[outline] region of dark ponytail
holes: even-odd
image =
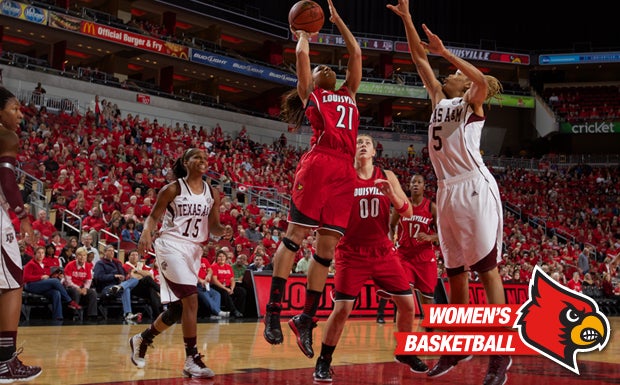
[[[293,125],[296,129],[300,127],[304,121],[305,115],[305,110],[302,101],[299,96],[298,92],[296,88],[294,88],[284,94],[281,105],[281,119],[286,122]]]

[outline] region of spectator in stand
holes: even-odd
[[[570,280],[565,284],[568,288],[577,292],[582,292],[582,284],[580,275],[579,271],[574,271],[576,272],[573,272],[571,280]]]
[[[257,230],[257,227],[254,219],[249,217],[248,222],[248,226],[246,230],[245,228],[245,235],[246,237],[251,243],[256,244],[261,242],[263,237],[261,233]]]
[[[211,268],[211,264],[207,258],[203,257],[201,259],[201,264],[198,276],[198,299],[205,307],[208,310],[209,314],[215,317],[226,318],[230,317],[230,313],[221,310],[221,297],[218,291],[211,288],[211,283],[213,272]]]
[[[160,313],[162,309],[161,301],[159,295],[160,289],[160,285],[154,281],[153,273],[150,268],[144,264],[138,251],[135,248],[128,253],[126,262],[122,265],[126,273],[126,282],[132,281],[134,278],[138,282],[134,285],[127,286],[121,285],[122,288],[129,287],[131,290],[131,295],[147,300],[149,303],[152,311],[153,317],[157,317]]]
[[[62,223],[64,215],[64,212],[67,208],[67,198],[63,195],[58,195],[51,203],[51,209],[56,211],[55,221],[54,225],[57,231],[62,230]]]
[[[53,276],[49,268],[44,265],[43,261],[45,257],[45,248],[41,247],[37,247],[35,251],[35,257],[24,266],[24,291],[42,295],[49,299],[52,304],[52,309],[53,319],[60,321],[64,319],[62,306],[65,302],[71,310],[80,310],[81,306],[74,301],[68,294],[60,279]],[[56,275],[60,274],[60,270],[56,267]]]
[[[577,265],[581,273],[581,274],[585,274],[589,272],[590,270],[590,263],[589,259],[590,249],[589,247],[584,245],[583,248],[578,257]]]
[[[86,232],[82,234],[81,239],[81,245],[86,249],[87,253],[93,253],[93,260],[91,261],[92,267],[93,267],[100,258],[99,252],[97,248],[93,246],[93,239],[91,235]]]
[[[82,222],[82,230],[89,233],[93,240],[93,244],[97,244],[99,240],[99,232],[106,227],[106,222],[103,217],[101,209],[97,206],[92,207],[90,214],[85,217]]]
[[[133,313],[131,305],[131,289],[137,285],[138,280],[134,278],[128,277],[122,264],[115,256],[116,250],[113,245],[107,244],[104,249],[103,257],[95,264],[93,271],[93,277],[96,284],[96,289],[100,296],[115,296],[121,293],[121,299],[125,321],[128,323],[139,322],[142,317],[141,313]]]
[[[116,248],[120,248],[120,241],[122,238],[122,232],[124,228],[121,222],[121,218],[115,218],[110,221],[108,226],[104,230],[106,231],[102,234],[102,238],[105,240],[106,244],[113,244]]]
[[[48,244],[45,246],[45,250],[43,262],[46,268],[50,269],[54,267],[62,267],[60,258],[55,254],[56,252],[56,247],[52,244]]]
[[[23,280],[23,271],[20,262],[18,239],[25,240],[25,235],[33,232],[30,219],[25,209],[23,199],[16,177],[16,167],[20,149],[20,140],[17,133],[24,117],[20,108],[20,102],[11,92],[4,87],[0,87],[0,193],[3,197],[3,203],[0,209],[1,236],[0,245],[2,252],[3,263],[0,268],[0,381],[7,383],[18,381],[29,381],[39,376],[42,372],[41,367],[24,365],[18,357],[22,352],[22,348],[17,349],[16,345],[22,300]],[[15,215],[18,226],[14,226],[11,221],[11,215]]]
[[[237,283],[241,283],[245,274],[245,272],[248,267],[248,258],[246,254],[239,254],[236,258],[234,263],[232,266],[234,274],[234,279]]]
[[[211,266],[213,273],[211,284],[211,288],[216,290],[220,293],[222,305],[236,318],[242,318],[244,314],[240,311],[245,308],[245,301],[247,293],[245,288],[237,285],[234,276],[234,272],[232,266],[227,263],[227,252],[221,249],[216,252],[216,257],[215,261]]]
[[[247,269],[253,271],[258,272],[272,270],[272,268],[269,268],[265,263],[264,257],[260,255],[256,255],[253,262],[252,263],[248,265]]]
[[[287,122],[299,127],[305,118],[309,119],[312,127],[311,149],[304,154],[296,170],[287,230],[275,254],[269,300],[266,308],[264,337],[269,344],[281,344],[283,340],[280,319],[281,303],[286,284],[302,241],[311,229],[316,229],[318,235],[317,250],[308,273],[304,311],[289,322],[303,351],[302,345],[312,344],[312,330],[316,325],[314,317],[323,292],[328,270],[338,242],[345,231],[353,201],[353,186],[356,178],[353,163],[360,114],[354,100],[362,77],[361,48],[333,5],[332,0],[328,0],[331,21],[339,31],[346,46],[349,57],[344,82],[336,90],[336,74],[328,65],[321,65],[311,68],[309,52],[310,34],[304,31],[292,31],[298,39],[296,53],[297,88],[284,95],[282,113]]]
[[[132,219],[128,219],[125,224],[125,227],[122,229],[121,236],[123,242],[131,243],[137,246],[137,241],[138,243],[141,233],[136,228],[136,222]]]
[[[312,252],[311,249],[305,248],[303,249],[302,250],[303,254],[303,258],[300,259],[297,263],[295,267],[295,273],[299,273],[302,274],[307,275],[308,270],[310,262],[310,257],[312,256]]]
[[[43,209],[38,212],[37,218],[32,224],[33,229],[38,230],[41,234],[46,242],[52,241],[51,240],[53,233],[57,231],[56,227],[50,222],[48,218],[48,214],[46,210]]]
[[[242,227],[238,229],[238,233],[237,237],[234,238],[234,242],[235,246],[239,245],[244,249],[248,249],[253,246],[252,242],[247,237],[245,229],[242,228]]]
[[[76,259],[68,263],[64,269],[64,274],[65,278],[63,283],[69,295],[74,301],[87,309],[86,314],[90,321],[97,321],[97,303],[98,299],[96,290],[91,287],[92,281],[92,265],[87,262],[87,251],[85,247],[79,247],[76,251]]]

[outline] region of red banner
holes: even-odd
[[[292,274],[288,279],[282,305],[282,316],[292,316],[302,312],[305,301],[306,275]],[[257,314],[260,318],[264,315],[265,308],[269,300],[269,294],[271,282],[271,272],[247,272],[248,276],[243,280],[247,285],[253,287],[257,308]],[[373,317],[377,315],[378,300],[376,289],[372,280],[368,280],[365,284],[355,303],[351,316],[360,316]],[[529,297],[527,284],[508,284],[504,283],[507,304],[518,305],[527,301]],[[334,289],[334,279],[332,275],[327,278],[325,289],[319,305],[317,316],[322,317],[327,317],[333,308],[332,293]],[[486,304],[486,297],[482,283],[470,282],[470,304]],[[389,300],[384,316],[390,316],[394,314],[393,304]],[[416,315],[426,314],[414,295],[416,302]],[[449,289],[446,281],[446,293]]]

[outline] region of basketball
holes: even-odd
[[[301,30],[311,33],[320,31],[324,23],[324,15],[322,7],[314,1],[310,0],[302,0],[294,4],[289,11],[288,21],[294,31]]]

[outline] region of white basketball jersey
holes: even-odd
[[[211,191],[206,182],[203,182],[203,191],[199,194],[192,193],[185,179],[180,177],[178,180],[181,190],[180,194],[169,204],[166,210],[160,232],[161,237],[169,236],[180,240],[184,240],[197,243],[201,243],[208,240],[209,234],[208,217],[213,205],[214,201]]]
[[[486,118],[475,115],[469,104],[460,97],[451,99],[443,99],[436,105],[430,120],[428,139],[429,155],[436,175],[439,180],[447,179],[473,171],[477,169],[486,168],[480,152],[480,146],[481,132]]]

